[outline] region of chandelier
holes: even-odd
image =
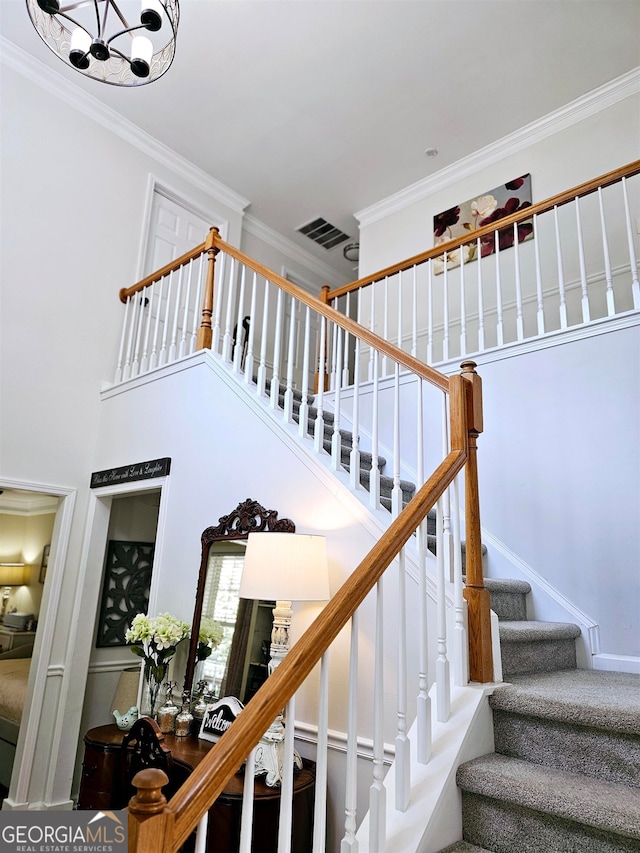
[[[173,61],[179,17],[179,0],[80,0],[62,6],[58,0],[26,0],[29,15],[36,30],[47,46],[64,61],[88,77],[117,86],[136,86],[155,81],[167,71]]]

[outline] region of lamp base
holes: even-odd
[[[261,739],[256,747],[254,776],[266,774],[264,783],[270,787],[275,787],[281,784],[284,766],[284,736],[278,738],[269,730]],[[299,753],[294,749],[293,756],[294,766],[301,770],[303,765]]]

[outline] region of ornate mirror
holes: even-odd
[[[207,680],[213,680],[220,695],[231,695],[243,701],[259,686],[258,682],[266,677],[266,660],[260,660],[262,642],[267,642],[267,651],[271,631],[273,602],[256,602],[238,597],[238,592],[246,540],[251,532],[280,532],[295,533],[295,524],[289,519],[279,519],[277,511],[267,510],[254,500],[248,499],[239,504],[230,514],[220,518],[217,526],[206,528],[201,537],[201,560],[190,643],[185,676],[184,689],[191,692],[198,663],[198,640],[202,619],[214,619],[222,625],[224,636],[219,646],[205,662]]]

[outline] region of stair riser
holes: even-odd
[[[466,841],[499,853],[597,853],[638,853],[640,841],[612,833],[606,833],[588,826],[474,793],[462,791],[463,820],[463,836]]]
[[[575,640],[571,639],[561,640],[555,640],[528,642],[501,642],[503,677],[507,681],[513,675],[540,672],[548,672],[576,668],[576,651]]]
[[[581,773],[610,782],[620,783],[640,788],[640,737],[615,733],[512,713],[494,708],[493,717],[496,753],[571,772]]]
[[[491,608],[497,615],[499,619],[510,621],[524,621],[527,619],[526,606],[526,598],[524,594],[505,592],[500,592],[490,591]]]

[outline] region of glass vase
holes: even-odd
[[[141,703],[140,716],[147,716],[152,717],[155,721],[159,705],[160,689],[163,680],[157,681],[152,672],[145,672],[145,676],[141,699]]]

